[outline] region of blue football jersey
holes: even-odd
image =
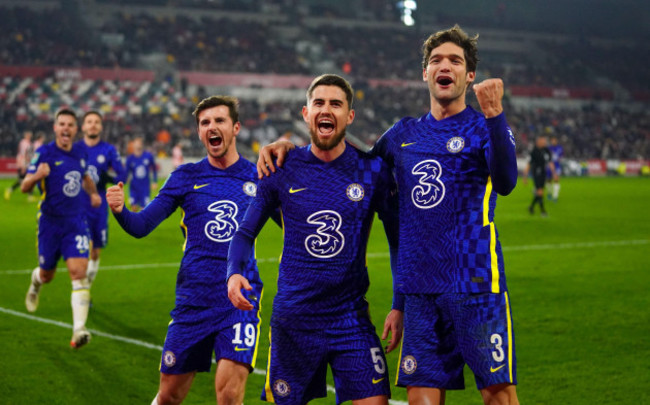
[[[127,175],[130,179],[130,187],[146,191],[148,193],[152,181],[157,181],[157,172],[153,155],[149,151],[144,151],[141,156],[129,155],[126,160],[126,165]]]
[[[157,196],[143,211],[136,213],[125,211],[116,217],[126,231],[137,236],[144,236],[180,207],[182,215],[180,227],[185,237],[183,248],[184,252],[177,278],[176,291],[176,305],[205,306],[221,308],[225,311],[238,311],[231,303],[227,296],[226,279],[226,262],[230,242],[257,190],[257,174],[255,165],[241,157],[237,162],[224,170],[212,166],[206,158],[196,163],[190,163],[179,166],[167,179]],[[246,265],[245,275],[250,281],[256,294],[261,295],[262,284],[257,270],[255,257],[252,253]]]
[[[332,162],[323,162],[312,153],[309,147],[298,148],[288,155],[286,162],[275,174],[260,181],[258,194],[251,204],[250,210],[256,210],[267,216],[277,207],[281,208],[284,235],[284,246],[279,269],[277,294],[274,299],[271,324],[298,329],[318,329],[368,323],[368,304],[365,298],[369,283],[366,261],[366,251],[370,228],[376,212],[388,216],[390,196],[394,188],[391,173],[383,161],[358,150],[348,144],[343,154]],[[247,222],[242,228],[250,229]]]
[[[85,149],[88,157],[87,168],[88,173],[95,183],[98,192],[102,200],[102,206],[97,208],[106,211],[108,207],[105,196],[108,173],[109,169],[113,169],[115,173],[114,182],[126,181],[126,173],[120,157],[115,147],[107,142],[101,141],[92,147],[87,146],[85,142],[82,140],[77,143]],[[90,199],[89,197],[85,199],[87,208],[91,210]]]
[[[85,211],[84,199],[89,197],[82,187],[83,179],[87,171],[87,155],[84,149],[79,144],[74,144],[69,152],[57,147],[55,140],[40,147],[30,162],[27,173],[34,174],[41,163],[47,163],[50,168],[50,174],[41,181],[39,186],[43,195],[39,210],[45,215],[62,217],[75,216]]]
[[[372,152],[383,158],[393,169],[398,186],[400,227],[396,287],[399,292],[407,294],[423,293],[428,294],[456,292],[500,292],[506,289],[503,258],[496,228],[493,221],[497,195],[493,188],[488,158],[492,145],[487,122],[482,114],[468,106],[460,113],[439,121],[429,113],[417,119],[408,117],[398,122],[379,139]],[[507,132],[500,138],[506,155],[498,156],[492,160],[508,165],[510,175],[516,183],[516,165],[513,134],[502,119]]]

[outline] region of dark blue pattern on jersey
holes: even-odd
[[[183,210],[181,228],[185,236],[184,253],[177,278],[176,293],[176,305],[209,306],[221,308],[234,314],[239,311],[231,303],[227,296],[226,279],[226,261],[230,241],[235,233],[256,190],[257,174],[255,166],[241,156],[237,162],[224,170],[213,167],[206,158],[196,163],[189,163],[178,167],[169,177],[154,200],[142,211],[136,214],[123,210],[124,218],[116,216],[127,232],[140,236],[144,229],[138,229],[128,217],[140,216],[146,225],[146,230],[150,231],[179,207]],[[254,288],[247,298],[260,300],[262,284],[256,267],[255,254],[251,254],[244,273]],[[225,321],[232,322],[234,318]]]
[[[114,182],[126,181],[126,173],[120,157],[115,147],[107,142],[101,141],[92,147],[87,146],[83,140],[76,143],[86,150],[88,159],[87,164],[87,170],[93,181],[102,200],[101,206],[92,210],[89,197],[85,199],[87,208],[89,212],[96,212],[100,210],[107,211],[108,207],[105,196],[106,192],[106,180],[108,176],[108,171],[112,168],[115,172],[116,176]]]
[[[383,213],[388,210],[387,205],[393,185],[389,170],[382,160],[359,151],[348,144],[344,153],[332,162],[326,163],[314,156],[309,147],[299,148],[289,155],[284,165],[272,176],[261,180],[258,195],[251,204],[251,209],[258,209],[268,215],[277,207],[281,206],[284,229],[284,248],[279,268],[278,289],[274,302],[271,324],[294,328],[317,329],[369,323],[368,306],[365,297],[369,282],[365,260],[368,237],[375,211]]]
[[[383,158],[394,170],[399,190],[399,211],[400,231],[396,288],[402,293],[493,292],[505,291],[506,287],[501,249],[493,223],[497,194],[492,190],[487,156],[491,147],[488,127],[484,116],[468,106],[463,112],[437,122],[430,113],[418,119],[404,118],[388,130],[377,143],[372,152]],[[506,139],[507,150],[511,147],[514,155],[514,138]]]
[[[40,187],[44,197],[40,205],[40,210],[44,215],[65,217],[76,216],[85,209],[84,200],[88,196],[82,187],[83,178],[86,173],[87,156],[85,151],[79,144],[74,144],[69,152],[61,149],[53,141],[39,148],[29,165],[27,173],[34,174],[41,163],[47,163],[50,168],[50,174],[41,181]]]
[[[126,164],[127,176],[130,182],[130,189],[135,191],[137,193],[149,195],[150,185],[152,181],[157,181],[157,172],[153,155],[149,151],[144,151],[141,156],[130,155],[127,157]]]

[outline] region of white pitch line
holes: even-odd
[[[140,340],[112,334],[93,329],[89,329],[92,335],[99,336],[126,343],[159,351],[162,351],[163,347]],[[68,323],[58,321],[40,317],[13,310],[8,308],[0,307],[0,313],[3,313],[38,322],[56,326],[72,330],[72,325]],[[396,405],[407,405],[407,401],[389,400],[389,403]],[[265,376],[266,372],[265,370],[254,368],[253,373],[258,375]],[[327,391],[335,393],[335,388],[329,385],[327,387]]]
[[[650,244],[650,240],[644,239],[639,240],[604,241],[596,242],[586,242],[566,243],[513,246],[502,246],[503,252],[514,251],[554,250],[562,250],[604,247],[627,246]],[[144,269],[166,267],[178,267],[180,263],[175,262],[173,263],[157,263],[141,264],[121,265],[103,266],[99,269],[103,271],[108,270],[121,270]],[[21,270],[0,270],[0,275],[30,274],[34,269],[23,269]],[[366,254],[368,258],[389,258],[389,252],[371,252]],[[256,262],[261,263],[278,262],[278,257],[270,258],[258,258]]]
[[[597,242],[587,242],[567,243],[514,246],[502,246],[503,252],[512,251],[554,250],[559,250],[602,247],[624,246],[628,246],[649,244],[650,240],[643,239],[639,240],[605,241]],[[160,263],[138,264],[122,265],[102,266],[100,270],[121,270],[144,269],[166,267],[178,267],[180,263],[174,262],[172,263]],[[23,269],[21,270],[0,270],[0,275],[6,275],[27,274],[31,273],[34,269]],[[371,252],[366,254],[368,258],[385,258],[389,257],[388,252]],[[276,256],[272,258],[258,258],[256,262],[261,263],[276,262],[279,260]]]

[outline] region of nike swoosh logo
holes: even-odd
[[[64,163],[64,161],[56,161],[55,164],[55,166],[58,166]]]
[[[373,384],[376,384],[384,380],[385,378],[386,377],[381,377],[383,378],[377,379],[373,378],[372,381]]]
[[[401,147],[406,147],[414,144],[418,142],[412,142],[410,143],[403,143],[402,142]]]
[[[205,183],[207,184],[198,185],[196,184],[193,186],[194,190],[197,190],[204,187],[209,185],[209,183]]]
[[[502,365],[496,368],[491,367],[490,370],[491,373],[493,373],[499,370],[504,367],[505,367],[505,363],[504,365]]]
[[[299,192],[308,189],[306,188],[302,188],[294,189],[292,186],[289,191],[290,194],[291,192],[291,194]]]
[[[238,352],[243,351],[247,351],[251,349],[249,348],[243,348],[236,346],[235,347],[235,351]]]

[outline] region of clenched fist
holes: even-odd
[[[502,100],[504,93],[504,87],[502,79],[495,78],[497,79],[487,79],[480,83],[473,85],[472,89],[476,95],[477,99],[482,111],[486,118],[491,118],[503,113]]]

